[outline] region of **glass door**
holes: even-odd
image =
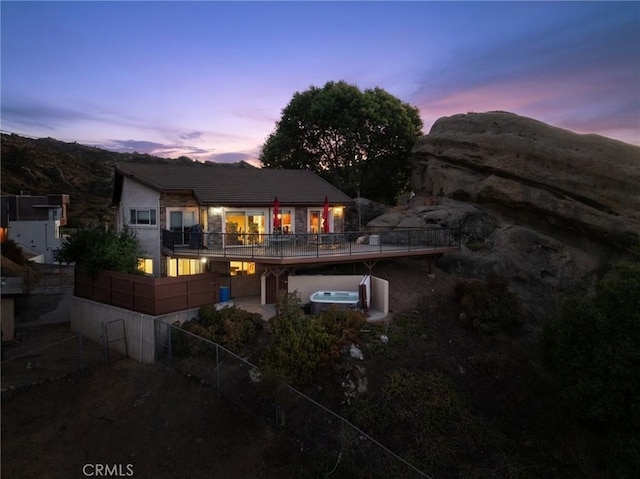
[[[176,245],[185,245],[189,244],[189,230],[196,224],[195,219],[195,212],[181,211],[170,211],[170,222],[169,229],[175,233],[181,233],[175,235],[176,239]]]
[[[264,241],[265,225],[265,211],[237,211],[227,211],[225,224],[226,240],[226,245],[244,245],[259,244]]]
[[[322,221],[322,211],[318,210],[311,210],[309,213],[309,233],[319,233],[323,231],[321,231]]]

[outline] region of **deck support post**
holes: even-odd
[[[374,267],[377,263],[379,261],[375,260],[370,260],[368,261],[363,261],[363,263],[368,270],[369,277],[370,276],[372,275],[372,271]]]
[[[273,275],[275,278],[275,294],[276,316],[279,316],[279,313],[277,297],[280,290],[280,276],[287,271],[287,267],[281,268],[283,267],[276,267],[267,269],[268,273]]]

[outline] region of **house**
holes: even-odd
[[[3,239],[10,238],[22,247],[24,251],[32,261],[40,263],[55,263],[57,251],[61,246],[63,239],[60,234],[60,227],[66,225],[69,203],[69,195],[63,194],[51,194],[44,196],[33,196],[24,192],[19,195],[2,195],[1,200],[1,228],[0,233]]]
[[[192,246],[199,236],[203,251],[205,246],[244,247],[282,243],[300,233],[334,233],[344,231],[344,208],[354,203],[352,199],[311,171],[297,170],[245,168],[223,165],[163,166],[133,164],[117,164],[114,179],[113,203],[116,207],[116,225],[119,230],[126,226],[134,230],[146,254],[140,261],[140,267],[145,273],[155,276],[174,276],[204,272],[209,265],[200,251],[190,255],[177,255],[163,247],[163,232],[171,232],[175,246]],[[211,260],[233,275],[256,274],[255,261],[236,261],[228,257],[219,258],[208,255],[206,260]]]
[[[119,230],[128,227],[136,233],[145,254],[139,260],[139,269],[153,277],[179,276],[215,272],[228,277],[233,297],[261,294],[262,303],[274,303],[277,290],[287,288],[288,276],[304,266],[345,262],[363,262],[370,270],[379,259],[410,256],[433,257],[447,252],[460,250],[455,231],[430,225],[375,231],[345,231],[345,209],[355,203],[351,198],[311,171],[299,170],[246,168],[229,165],[202,164],[166,166],[123,163],[115,166],[113,204],[116,208],[116,225]]]
[[[394,226],[360,231],[345,231],[345,209],[355,203],[352,199],[314,173],[303,170],[277,170],[203,164],[166,166],[124,163],[115,166],[113,197],[117,229],[131,228],[137,236],[144,252],[137,265],[148,277],[106,271],[97,278],[76,279],[71,315],[72,330],[108,344],[108,324],[120,324],[126,335],[125,352],[145,362],[154,360],[159,340],[169,330],[163,326],[192,319],[202,304],[224,304],[230,299],[260,295],[260,304],[274,304],[278,291],[296,291],[320,308],[329,303],[346,308],[359,307],[380,319],[389,313],[389,281],[372,276],[372,269],[378,260],[401,257],[432,258],[461,249],[456,230],[435,225]],[[357,262],[368,266],[368,274],[345,274],[323,275],[312,274],[304,267],[328,264]]]

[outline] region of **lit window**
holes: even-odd
[[[152,275],[153,273],[153,260],[148,258],[138,258],[138,265],[137,263],[138,270],[146,274]]]
[[[206,272],[206,263],[204,263],[198,259],[170,258],[167,263],[169,267],[168,276],[175,277],[180,276],[200,274]]]
[[[156,209],[130,209],[130,225],[156,225]]]
[[[251,275],[255,274],[255,262],[248,262],[230,261],[230,273],[232,276],[241,275]]]

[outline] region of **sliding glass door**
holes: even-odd
[[[266,224],[264,211],[254,211],[236,210],[226,212],[225,230],[226,234],[226,245],[242,245],[261,244],[264,240],[264,236]]]
[[[193,211],[170,211],[169,216],[169,228],[172,232],[177,233],[175,236],[176,245],[185,245],[189,244],[189,231],[196,223],[196,213]]]

